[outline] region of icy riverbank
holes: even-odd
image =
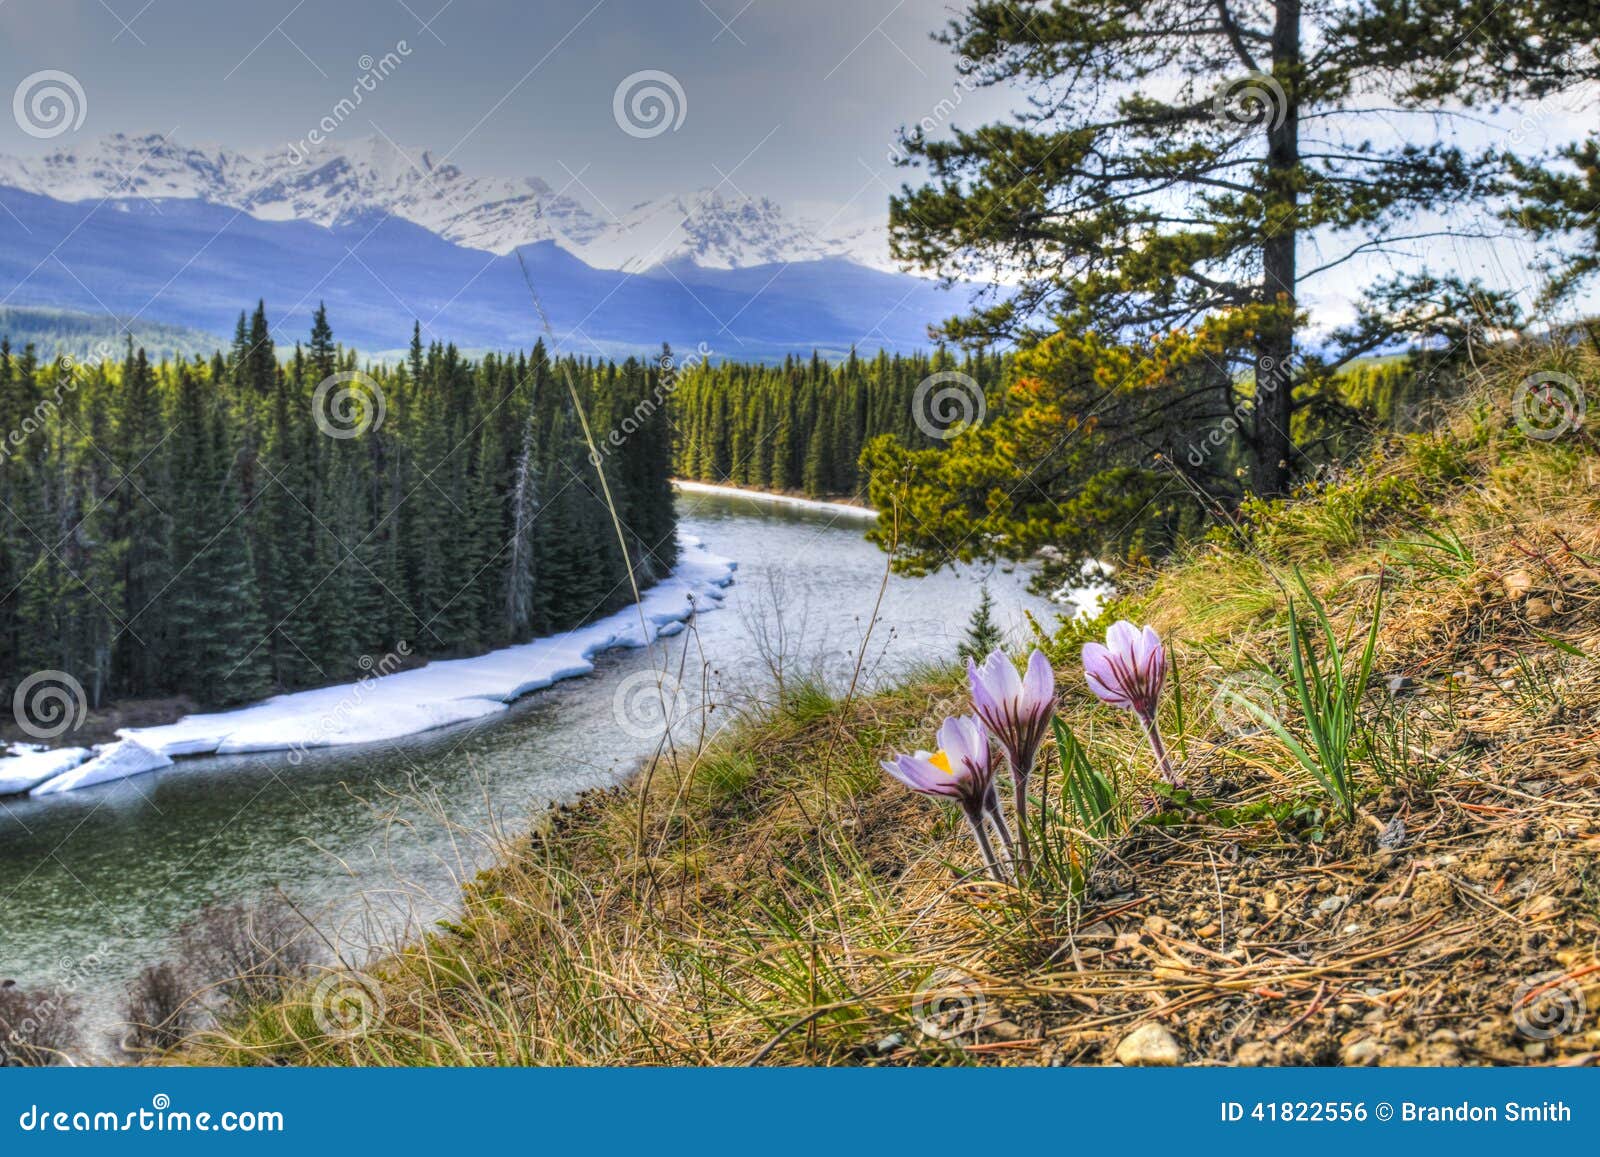
[[[75,749],[0,758],[0,786],[9,785],[11,794],[27,790],[37,796],[73,790],[168,766],[174,757],[282,750],[301,753],[310,748],[384,741],[505,711],[510,701],[564,679],[592,672],[594,655],[614,648],[636,647],[680,631],[691,614],[716,607],[738,564],[708,552],[697,539],[684,535],[678,568],[642,595],[641,602],[579,629],[470,658],[438,661],[410,670],[371,674],[353,683],[278,696],[248,708],[190,716],[170,725],[119,730],[120,741],[90,751]],[[50,766],[37,755],[50,755],[66,766]]]
[[[879,513],[871,508],[844,503],[823,501],[782,494],[700,482],[674,479],[673,486],[683,492],[738,497],[810,510],[866,519],[876,519]]]

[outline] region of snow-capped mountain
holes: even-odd
[[[686,260],[706,269],[727,269],[837,257],[891,272],[882,229],[843,229],[793,217],[772,201],[708,190],[646,201],[619,213],[536,177],[473,176],[423,150],[406,149],[378,136],[326,147],[312,153],[248,153],[226,148],[185,146],[159,136],[112,134],[34,158],[0,158],[0,184],[62,201],[112,199],[196,199],[242,211],[262,221],[308,221],[331,228],[389,215],[415,224],[459,246],[501,254],[538,241],[553,241],[593,268],[634,271]]]
[[[882,237],[873,237],[870,230],[828,232],[816,223],[794,219],[770,199],[725,195],[713,190],[703,190],[688,196],[671,196],[637,204],[574,252],[593,267],[640,271],[660,263],[688,259],[703,268],[724,269],[841,257],[874,267],[887,268],[872,248]]]

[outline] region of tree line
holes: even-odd
[[[469,359],[450,344],[423,342],[419,325],[403,364],[360,366],[355,353],[336,346],[326,313],[319,308],[309,337],[284,355],[260,306],[240,321],[231,349],[206,358],[154,364],[130,342],[110,359],[40,361],[33,349],[0,344],[0,670],[10,684],[38,670],[63,671],[82,683],[89,703],[175,694],[220,706],[359,676],[362,657],[403,643],[422,657],[470,654],[580,625],[630,602],[629,563],[644,587],[676,563],[670,428],[660,407],[665,360],[614,363],[550,357],[541,341],[531,351]],[[584,417],[597,438],[626,425],[627,437],[601,457],[628,548],[625,557],[582,430]]]
[[[676,432],[674,464],[679,478],[822,497],[864,496],[868,482],[859,460],[864,446],[883,435],[906,447],[934,447],[965,425],[982,421],[986,393],[1000,380],[1004,359],[981,352],[960,359],[944,350],[892,356],[880,350],[870,361],[852,353],[840,363],[790,356],[780,365],[704,361],[686,370],[673,385],[672,416]]]

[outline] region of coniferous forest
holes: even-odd
[[[572,399],[574,389],[597,436],[622,428],[628,435],[607,447],[605,471],[641,587],[664,575],[676,561],[669,425],[659,408],[664,362],[551,360],[541,341],[531,352],[469,360],[449,344],[424,344],[418,326],[405,362],[391,367],[366,365],[338,346],[322,309],[305,343],[281,349],[260,305],[240,323],[231,349],[206,359],[154,364],[131,345],[99,360],[41,362],[31,348],[0,347],[0,428],[17,432],[0,451],[0,672],[7,678],[44,667],[71,673],[91,702],[183,694],[209,706],[241,703],[277,691],[356,679],[361,657],[406,645],[421,657],[473,653],[579,625],[631,601],[627,567]]]
[[[978,353],[958,361],[944,349],[933,354],[889,355],[881,351],[868,361],[853,354],[835,365],[815,354],[808,360],[791,357],[779,366],[730,362],[697,364],[683,374],[673,391],[673,419],[677,432],[675,470],[678,477],[743,487],[802,492],[812,497],[863,495],[868,481],[860,463],[862,449],[882,434],[908,449],[938,446],[961,424],[980,424],[985,403],[979,401],[1000,379],[1005,363],[1003,357]],[[942,396],[928,386],[941,386],[940,374],[955,384]]]

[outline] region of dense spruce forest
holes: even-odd
[[[448,344],[424,344],[418,327],[403,365],[358,367],[356,355],[338,347],[323,310],[305,343],[281,350],[260,306],[240,323],[231,350],[203,359],[154,364],[130,342],[107,359],[43,361],[29,348],[0,350],[0,610],[0,675],[9,684],[37,669],[64,670],[82,683],[90,702],[183,694],[209,706],[240,703],[269,693],[359,678],[363,657],[406,645],[421,657],[471,653],[572,627],[631,601],[627,570],[572,399],[572,385],[597,436],[625,428],[606,448],[605,468],[641,587],[666,573],[676,560],[669,425],[660,407],[671,362],[551,360],[541,342],[531,352],[469,360]]]
[[[859,460],[864,447],[881,435],[912,449],[936,446],[963,424],[982,421],[984,405],[977,393],[989,394],[999,381],[1006,362],[1001,357],[979,353],[959,361],[943,349],[935,354],[889,355],[881,351],[868,361],[853,354],[835,365],[815,354],[808,360],[791,357],[780,365],[703,362],[685,370],[673,391],[673,419],[677,432],[675,471],[680,478],[752,488],[802,492],[813,497],[864,495],[867,481]]]

